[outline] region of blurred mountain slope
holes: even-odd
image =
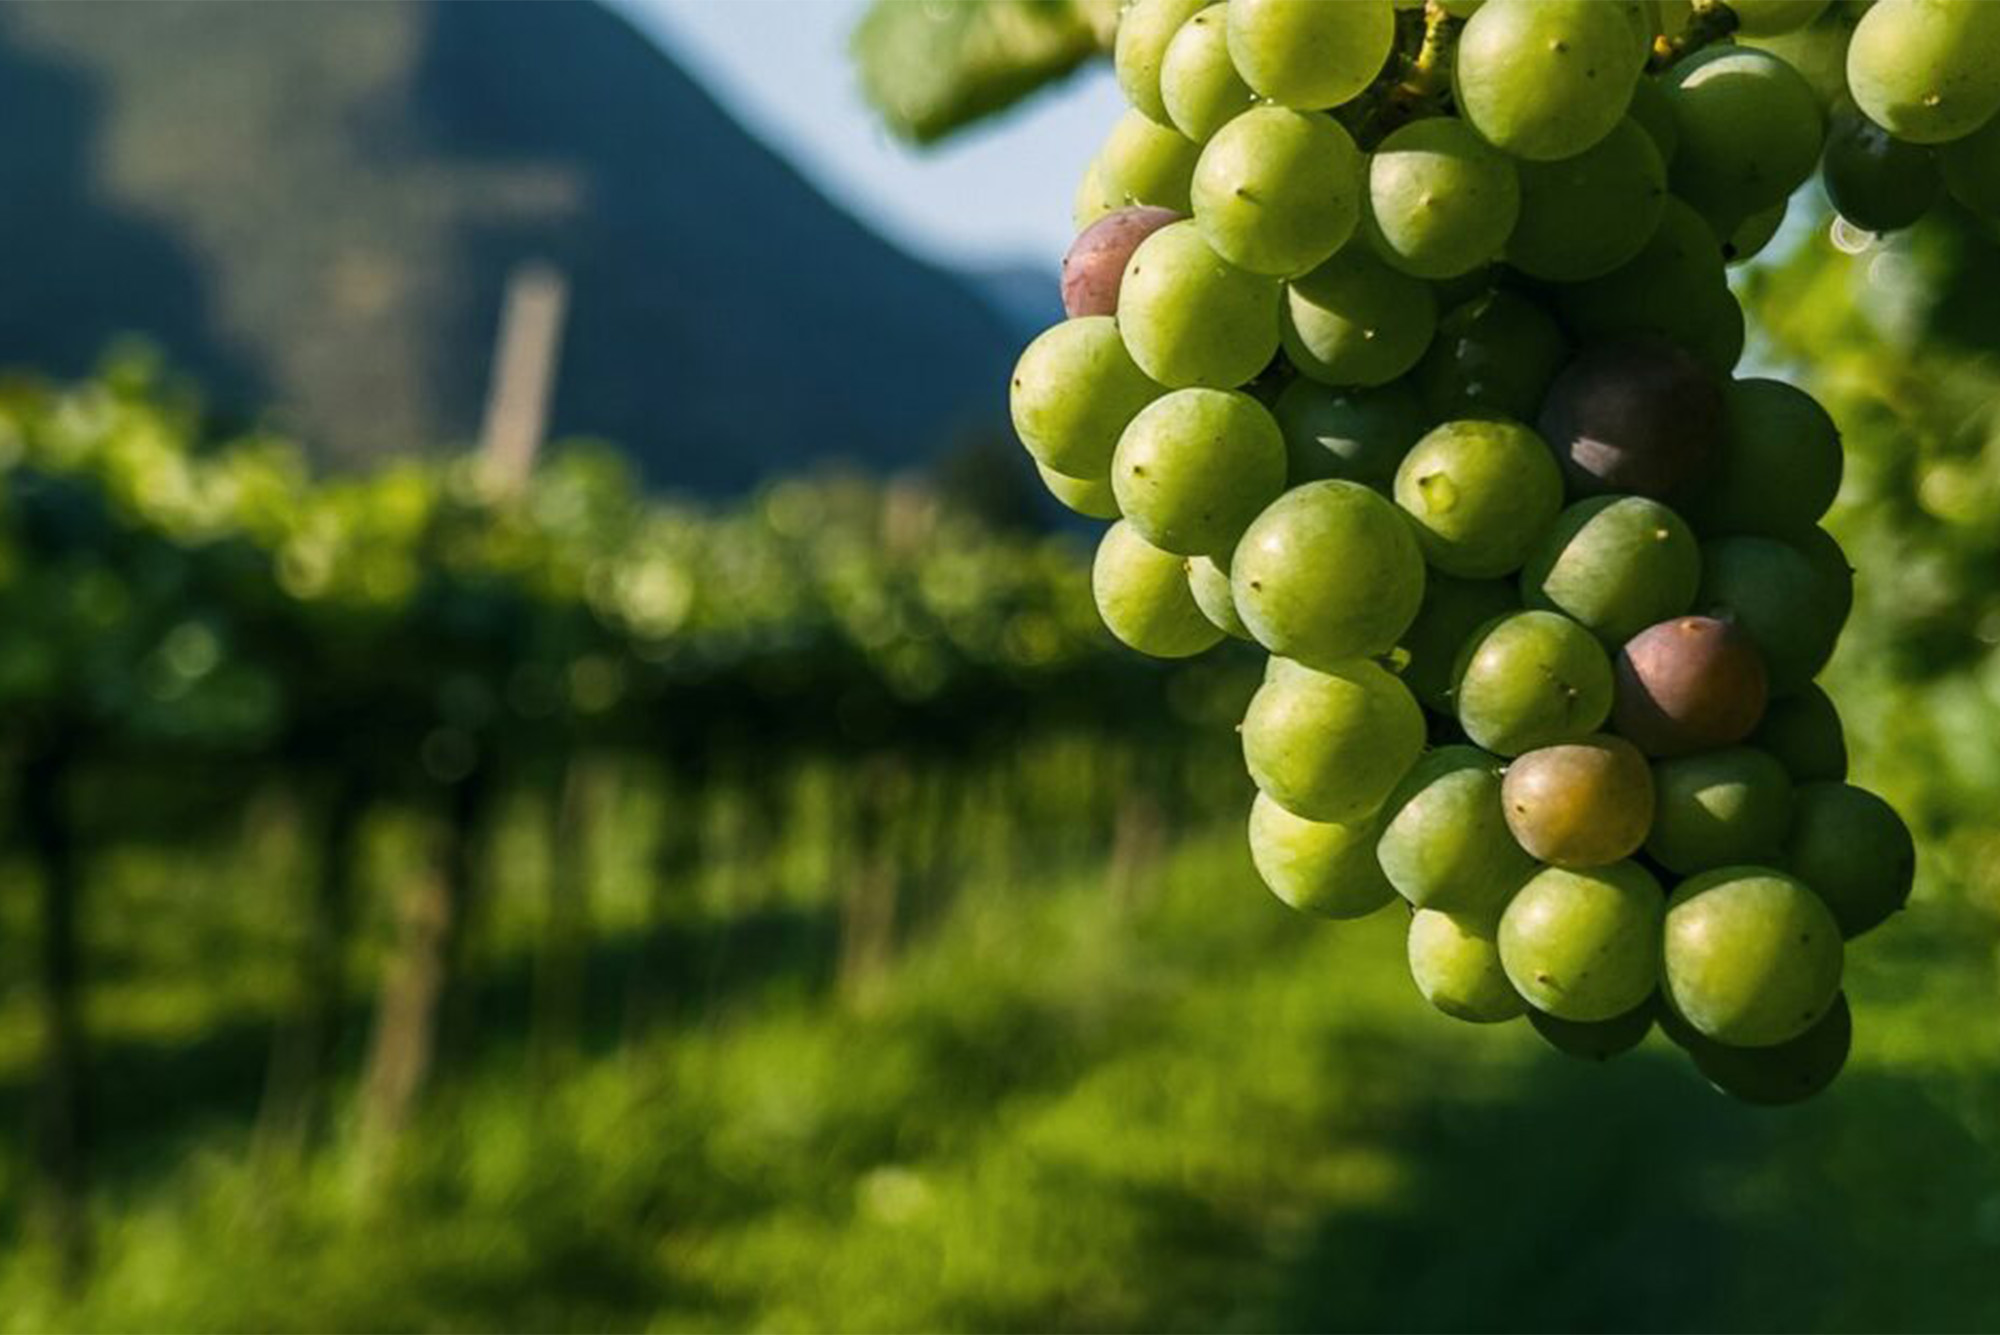
[[[719,492],[831,456],[889,468],[923,460],[962,435],[1003,423],[1005,371],[1016,339],[981,291],[903,254],[828,203],[788,165],[745,133],[673,62],[614,13],[588,3],[247,5],[195,0],[0,9],[0,111],[17,130],[0,156],[0,235],[9,279],[0,289],[0,363],[76,373],[119,331],[150,334],[228,410],[266,409],[337,462],[462,444],[476,431],[505,278],[517,264],[545,257],[570,275],[573,296],[553,429],[611,437],[631,449],[652,481]]]

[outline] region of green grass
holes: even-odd
[[[302,1161],[252,1153],[246,1121],[224,1109],[121,1156],[101,1192],[103,1269],[80,1305],[59,1303],[38,1250],[19,1248],[0,1265],[0,1322],[10,1329],[1138,1329],[1978,1329],[2000,1323],[2000,1012],[1994,1005],[1994,931],[1932,900],[1853,952],[1858,1050],[1832,1095],[1794,1112],[1744,1110],[1707,1090],[1660,1037],[1609,1067],[1585,1066],[1547,1052],[1523,1024],[1475,1030],[1427,1012],[1402,971],[1398,912],[1352,926],[1295,918],[1258,888],[1233,827],[1192,838],[1122,903],[1088,866],[1049,884],[980,884],[860,1002],[785,970],[689,1007],[639,1040],[599,1044],[562,1080],[529,1080],[519,1043],[491,1043],[409,1138],[401,1161],[369,1178],[348,1139]]]

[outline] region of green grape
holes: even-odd
[[[1392,480],[1397,466],[1426,429],[1426,415],[1414,390],[1403,381],[1366,389],[1337,390],[1302,377],[1295,380],[1279,395],[1273,410],[1289,451],[1289,484],[1340,477],[1385,489]]]
[[[1879,234],[1900,230],[1917,222],[1931,209],[1942,189],[1939,164],[1928,147],[1899,141],[1851,108],[1843,107],[1833,115],[1823,156],[1822,177],[1829,198],[1843,218],[1856,227]]]
[[[1363,91],[1386,65],[1395,41],[1395,16],[1389,0],[1343,0],[1339,4],[1317,0],[1232,0],[1228,13],[1227,37],[1230,56],[1248,85],[1274,103],[1302,110],[1319,110],[1343,105]]]
[[[1080,234],[1103,217],[1120,207],[1121,201],[1104,182],[1097,159],[1093,159],[1079,183],[1073,202],[1073,229]]]
[[[1744,1102],[1760,1106],[1782,1106],[1801,1102],[1828,1088],[1846,1063],[1852,1043],[1852,1017],[1845,995],[1836,995],[1833,1005],[1806,1032],[1782,1043],[1765,1047],[1733,1047],[1694,1035],[1687,1047],[1698,1071],[1718,1090]]]
[[[1228,551],[1251,521],[1285,489],[1286,453],[1281,432],[1267,408],[1241,392],[1196,388],[1171,392],[1141,410],[1119,439],[1110,474],[1120,511],[1149,543],[1168,551],[1194,556]]]
[[[1493,578],[1517,570],[1554,522],[1562,504],[1561,474],[1546,444],[1531,430],[1514,422],[1475,419],[1447,422],[1422,438],[1399,465],[1394,486],[1395,501],[1415,522],[1417,540],[1428,563],[1444,573],[1464,578]]]
[[[1424,597],[1418,615],[1403,638],[1401,647],[1408,661],[1401,675],[1423,705],[1442,714],[1453,714],[1452,695],[1457,658],[1469,637],[1491,621],[1520,609],[1516,588],[1510,580],[1468,581],[1433,572],[1427,577]]]
[[[1937,166],[1952,197],[1973,213],[1991,220],[2000,220],[2000,114],[1980,129],[1937,149]]]
[[[1749,215],[1738,224],[1725,242],[1725,255],[1728,265],[1744,263],[1760,254],[1775,237],[1782,226],[1788,211],[1788,199]],[[1737,352],[1727,358],[1731,368],[1740,355],[1740,347]]]
[[[1160,67],[1159,82],[1167,117],[1180,132],[1194,142],[1204,143],[1230,120],[1253,106],[1257,99],[1230,59],[1227,43],[1227,3],[1214,3],[1200,10],[1181,27],[1168,44]]]
[[[1873,793],[1839,782],[1808,783],[1795,792],[1793,823],[1784,849],[1783,866],[1826,901],[1847,940],[1877,927],[1907,903],[1915,876],[1916,852],[1910,831],[1891,806]]]
[[[1690,615],[1655,624],[1628,641],[1617,655],[1614,716],[1618,730],[1651,756],[1677,756],[1734,744],[1746,738],[1757,726],[1766,708],[1768,681],[1763,658],[1744,632],[1729,621]]]
[[[1248,642],[1252,639],[1236,611],[1226,561],[1212,556],[1190,557],[1187,563],[1187,575],[1191,593],[1204,616],[1227,635]]]
[[[1749,36],[1767,36],[1796,31],[1814,22],[1827,8],[1830,0],[1729,0],[1729,6],[1738,18],[1738,33]]]
[[[1369,239],[1377,255],[1392,267],[1422,278],[1439,279],[1463,275],[1495,259],[1508,239],[1520,207],[1521,191],[1514,165],[1455,118],[1432,117],[1403,126],[1386,137],[1368,162],[1366,215]]]
[[[1037,461],[1035,466],[1045,486],[1058,502],[1075,513],[1090,518],[1111,520],[1119,517],[1116,500],[1108,477],[1091,479],[1074,478],[1058,473]]]
[[[1170,123],[1169,111],[1163,96],[1163,63],[1171,43],[1184,26],[1204,8],[1208,0],[1133,0],[1120,16],[1114,47],[1114,67],[1118,84],[1133,109],[1163,126]]]
[[[1115,637],[1137,651],[1159,658],[1183,658],[1205,651],[1223,637],[1202,613],[1190,592],[1182,558],[1149,545],[1128,522],[1119,521],[1107,531],[1098,548],[1092,570],[1093,594],[1101,616]]]
[[[1257,872],[1276,897],[1295,910],[1334,919],[1353,919],[1367,916],[1396,898],[1374,855],[1376,824],[1369,818],[1350,825],[1310,821],[1290,814],[1264,793],[1257,794],[1249,818],[1249,847]]]
[[[1253,697],[1240,729],[1247,768],[1257,787],[1290,813],[1313,821],[1351,823],[1377,810],[1416,761],[1423,747],[1425,730],[1422,711],[1399,680],[1372,662],[1354,659],[1334,671],[1324,673],[1296,664],[1270,676]]]
[[[1388,653],[1407,630],[1423,598],[1425,566],[1405,516],[1383,497],[1362,484],[1334,480],[1309,483],[1286,492],[1251,523],[1230,560],[1236,608],[1258,643],[1271,652],[1315,666],[1332,667],[1347,659]]]
[[[1667,199],[1658,227],[1635,259],[1606,275],[1558,289],[1556,300],[1571,331],[1585,342],[1606,340],[1619,335],[1653,333],[1682,343],[1698,341],[1709,329],[1715,317],[1717,297],[1728,295],[1721,243],[1699,213],[1678,198]]]
[[[1796,784],[1845,780],[1848,772],[1848,757],[1842,724],[1833,702],[1819,686],[1809,684],[1783,700],[1772,702],[1759,726],[1749,739],[1751,744],[1775,756],[1784,765]]]
[[[1638,1046],[1652,1029],[1655,1003],[1650,999],[1624,1014],[1600,1021],[1575,1021],[1561,1019],[1531,1008],[1528,1014],[1530,1024],[1549,1045],[1564,1054],[1584,1060],[1607,1061]]]
[[[1664,931],[1663,974],[1665,996],[1677,1015],[1702,1036],[1736,1047],[1770,1047],[1804,1034],[1832,1005],[1839,990],[1844,955],[1838,926],[1824,903],[1805,885],[1781,872],[1755,867],[1729,867],[1709,872],[1684,882],[1669,899]]]
[[[1655,800],[1651,768],[1635,746],[1623,738],[1598,734],[1580,741],[1532,750],[1518,757],[1508,768],[1502,792],[1505,817],[1516,842],[1538,861],[1574,869],[1597,867],[1623,861],[1639,851],[1651,829]]]
[[[1484,5],[1464,24],[1454,62],[1454,91],[1459,112],[1484,139],[1516,157],[1543,162],[1577,155],[1603,139],[1626,113],[1643,61],[1623,7],[1594,0],[1499,0]]]
[[[1139,245],[1155,232],[1181,219],[1179,213],[1143,205],[1113,210],[1090,224],[1079,234],[1062,260],[1061,291],[1066,314],[1071,318],[1100,315],[1114,316],[1123,275]]]
[[[1659,224],[1667,203],[1666,168],[1652,140],[1633,118],[1626,118],[1598,144],[1576,156],[1552,162],[1520,165],[1520,215],[1506,244],[1506,261],[1524,273],[1546,280],[1572,282],[1608,274],[1638,257]]]
[[[1132,362],[1113,318],[1098,316],[1065,321],[1040,334],[1023,353],[1012,375],[1010,401],[1013,424],[1025,447],[1038,463],[1072,478],[1106,477],[1119,436],[1136,414],[1163,391]]]
[[[1791,32],[1769,36],[1738,34],[1738,43],[1767,51],[1784,60],[1804,77],[1823,106],[1830,110],[1849,99],[1846,78],[1848,52],[1853,32],[1866,3],[1853,4],[1840,0],[1812,24]]]
[[[1497,933],[1502,965],[1514,989],[1535,1008],[1559,1018],[1582,1022],[1606,1021],[1628,1013],[1649,999],[1659,981],[1658,945],[1665,906],[1663,891],[1648,872],[1632,862],[1620,862],[1583,871],[1552,867],[1537,874],[1508,902]]]
[[[1427,1001],[1449,1017],[1473,1023],[1497,1023],[1520,1017],[1528,1006],[1514,991],[1501,964],[1493,922],[1426,909],[1412,915],[1407,942],[1409,966],[1417,988]]]
[[[1507,899],[1535,871],[1535,862],[1514,843],[1503,813],[1501,767],[1498,759],[1473,747],[1451,746],[1424,756],[1383,806],[1384,821],[1376,852],[1381,868],[1395,890],[1415,907],[1486,916],[1497,915]]]
[[[1532,422],[1550,385],[1569,357],[1569,346],[1555,320],[1532,300],[1511,291],[1492,291],[1456,307],[1438,323],[1437,333],[1415,376],[1428,410],[1437,419],[1494,414]]]
[[[1418,362],[1429,345],[1436,326],[1435,300],[1427,283],[1387,267],[1363,245],[1352,245],[1288,286],[1282,312],[1281,343],[1291,362],[1305,376],[1336,386],[1376,386],[1399,378]]]
[[[1117,321],[1133,361],[1153,379],[1169,387],[1235,388],[1249,382],[1265,368],[1277,351],[1280,285],[1230,264],[1210,250],[1192,221],[1168,225],[1146,239],[1134,254],[1121,282]]]
[[[1734,372],[1743,355],[1747,338],[1747,323],[1741,308],[1728,290],[1724,289],[1713,296],[1711,313],[1698,334],[1687,341],[1687,346],[1696,359],[1717,376],[1727,378]]]
[[[1489,624],[1467,641],[1455,672],[1454,695],[1459,722],[1472,742],[1506,757],[1584,737],[1598,731],[1609,715],[1613,691],[1611,666],[1603,648],[1590,632],[1569,618],[1548,611],[1523,611]]]
[[[1821,106],[1806,81],[1779,58],[1753,48],[1713,46],[1685,58],[1665,76],[1665,89],[1675,114],[1679,143],[1670,175],[1675,193],[1711,216],[1738,220],[1781,201],[1812,175],[1820,154],[1823,126]]]
[[[1831,656],[1846,617],[1845,591],[1821,568],[1792,545],[1764,537],[1726,537],[1703,544],[1703,579],[1696,606],[1717,616],[1735,620],[1762,654],[1768,676],[1770,693],[1775,698],[1799,689],[1815,677]]]
[[[1848,52],[1847,82],[1854,100],[1870,119],[1900,139],[1919,144],[1943,144],[1970,134],[2000,113],[2000,6],[1981,0],[1879,0],[1857,23]]]
[[[1813,528],[1830,507],[1841,486],[1844,460],[1839,431],[1831,417],[1811,396],[1790,385],[1771,379],[1749,379],[1732,382],[1725,390],[1727,406],[1726,443],[1712,477],[1690,509],[1702,531],[1715,535],[1750,534],[1794,538]]]
[[[1662,186],[1664,190],[1664,170],[1672,161],[1678,150],[1678,129],[1671,104],[1658,78],[1644,77],[1639,80],[1628,115],[1645,133],[1652,142],[1662,167]]]
[[[1700,580],[1700,551],[1694,535],[1682,519],[1661,503],[1640,496],[1603,496],[1583,500],[1565,510],[1530,557],[1520,576],[1525,605],[1566,613],[1615,648],[1651,625],[1683,613],[1692,605]]]
[[[1668,870],[1685,876],[1719,867],[1774,860],[1782,847],[1792,812],[1792,783],[1782,765],[1766,753],[1742,746],[1658,761],[1655,767],[1656,806],[1652,831],[1645,845],[1647,853]]]
[[[1800,532],[1788,539],[1819,575],[1822,589],[1839,622],[1844,623],[1852,611],[1854,602],[1854,570],[1837,540],[1823,528],[1813,527]]]
[[[1243,269],[1276,277],[1289,277],[1311,270],[1331,257],[1355,233],[1365,187],[1363,159],[1347,131],[1330,117],[1278,107],[1260,107],[1245,111],[1215,133],[1201,153],[1190,191],[1195,218],[1204,238],[1217,253]]]
[[[1173,130],[1156,123],[1135,109],[1122,115],[1100,152],[1097,170],[1101,184],[1120,206],[1150,205],[1185,214],[1191,210],[1190,187],[1201,148]]]

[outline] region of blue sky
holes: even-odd
[[[658,38],[736,117],[792,161],[828,195],[903,247],[939,262],[984,267],[1027,262],[1054,266],[1070,238],[1070,203],[1077,180],[1123,105],[1108,71],[1095,68],[1005,116],[941,147],[919,151],[902,146],[881,130],[861,101],[845,54],[846,36],[867,0],[615,0],[640,26]]]

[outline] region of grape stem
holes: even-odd
[[[1410,60],[1407,75],[1387,89],[1367,121],[1364,143],[1370,146],[1391,131],[1427,113],[1441,110],[1443,99],[1450,87],[1453,51],[1463,21],[1448,14],[1439,0],[1427,0],[1423,14],[1422,40]]]
[[[1655,72],[1663,71],[1693,53],[1733,34],[1739,25],[1739,17],[1725,0],[1694,0],[1691,15],[1681,33],[1671,36],[1663,34],[1655,38],[1648,68]]]

